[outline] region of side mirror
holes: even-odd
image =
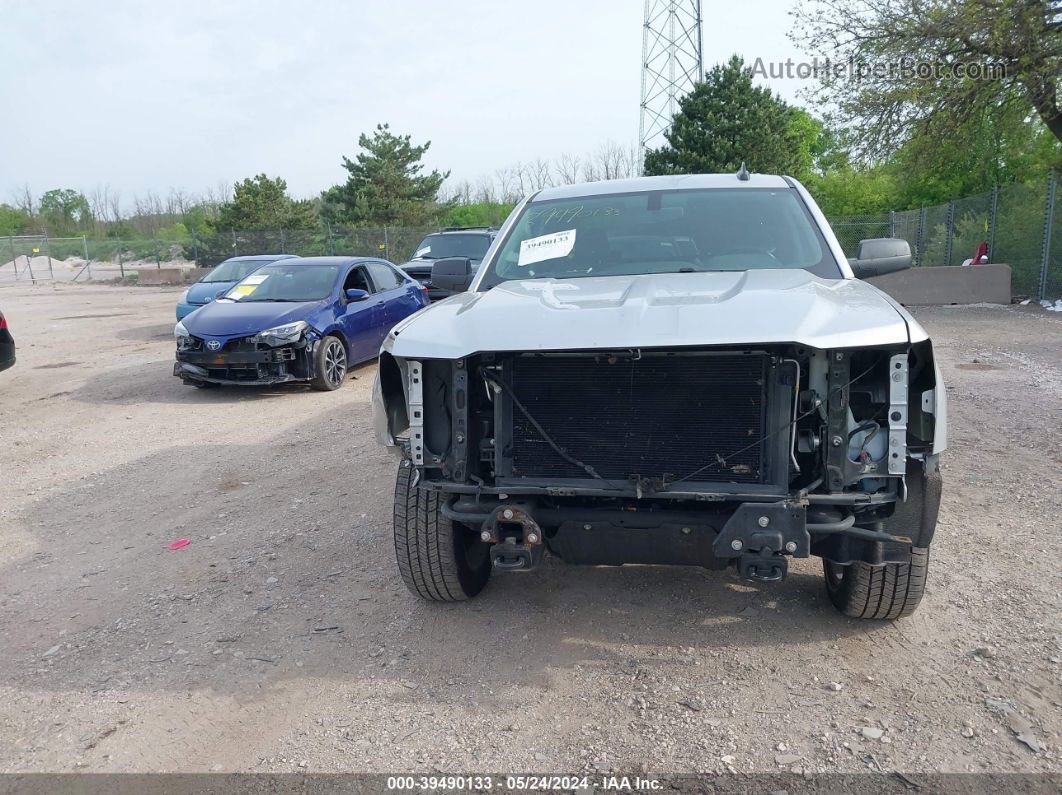
[[[348,301],[354,302],[363,301],[369,297],[369,293],[364,290],[353,288],[345,290],[345,295]]]
[[[431,273],[431,279],[432,287],[456,293],[466,291],[471,284],[474,274],[474,270],[470,259],[465,257],[440,258],[434,262]]]
[[[864,279],[910,268],[912,263],[911,247],[907,240],[898,238],[879,238],[877,239],[867,239],[860,241],[856,257],[849,261],[856,278]]]

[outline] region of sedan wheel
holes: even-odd
[[[340,387],[347,373],[347,359],[345,350],[341,341],[335,337],[326,337],[319,346],[315,356],[315,376],[312,383],[313,388],[323,391],[332,391]]]

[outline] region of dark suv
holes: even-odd
[[[460,228],[452,227],[426,236],[417,247],[412,259],[399,267],[427,288],[430,300],[436,301],[454,294],[450,290],[434,287],[431,280],[432,267],[435,260],[446,258],[458,257],[470,259],[473,273],[483,258],[496,234],[496,230],[482,227]]]

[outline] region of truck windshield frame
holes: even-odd
[[[764,269],[802,269],[826,279],[844,279],[844,274],[815,219],[796,190],[784,188],[710,188],[615,193],[532,202],[525,205],[492,256],[477,290],[484,291],[506,281],[549,278],[556,279],[716,271],[731,272]]]

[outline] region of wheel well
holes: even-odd
[[[322,336],[322,342],[328,337],[334,337],[340,342],[348,359],[348,365],[349,367],[350,353],[348,344],[342,334],[335,330],[328,332]]]
[[[391,433],[395,435],[402,433],[408,428],[409,424],[405,390],[403,384],[404,380],[400,369],[394,357],[389,353],[385,351],[380,353],[378,370],[381,392],[383,397]]]

